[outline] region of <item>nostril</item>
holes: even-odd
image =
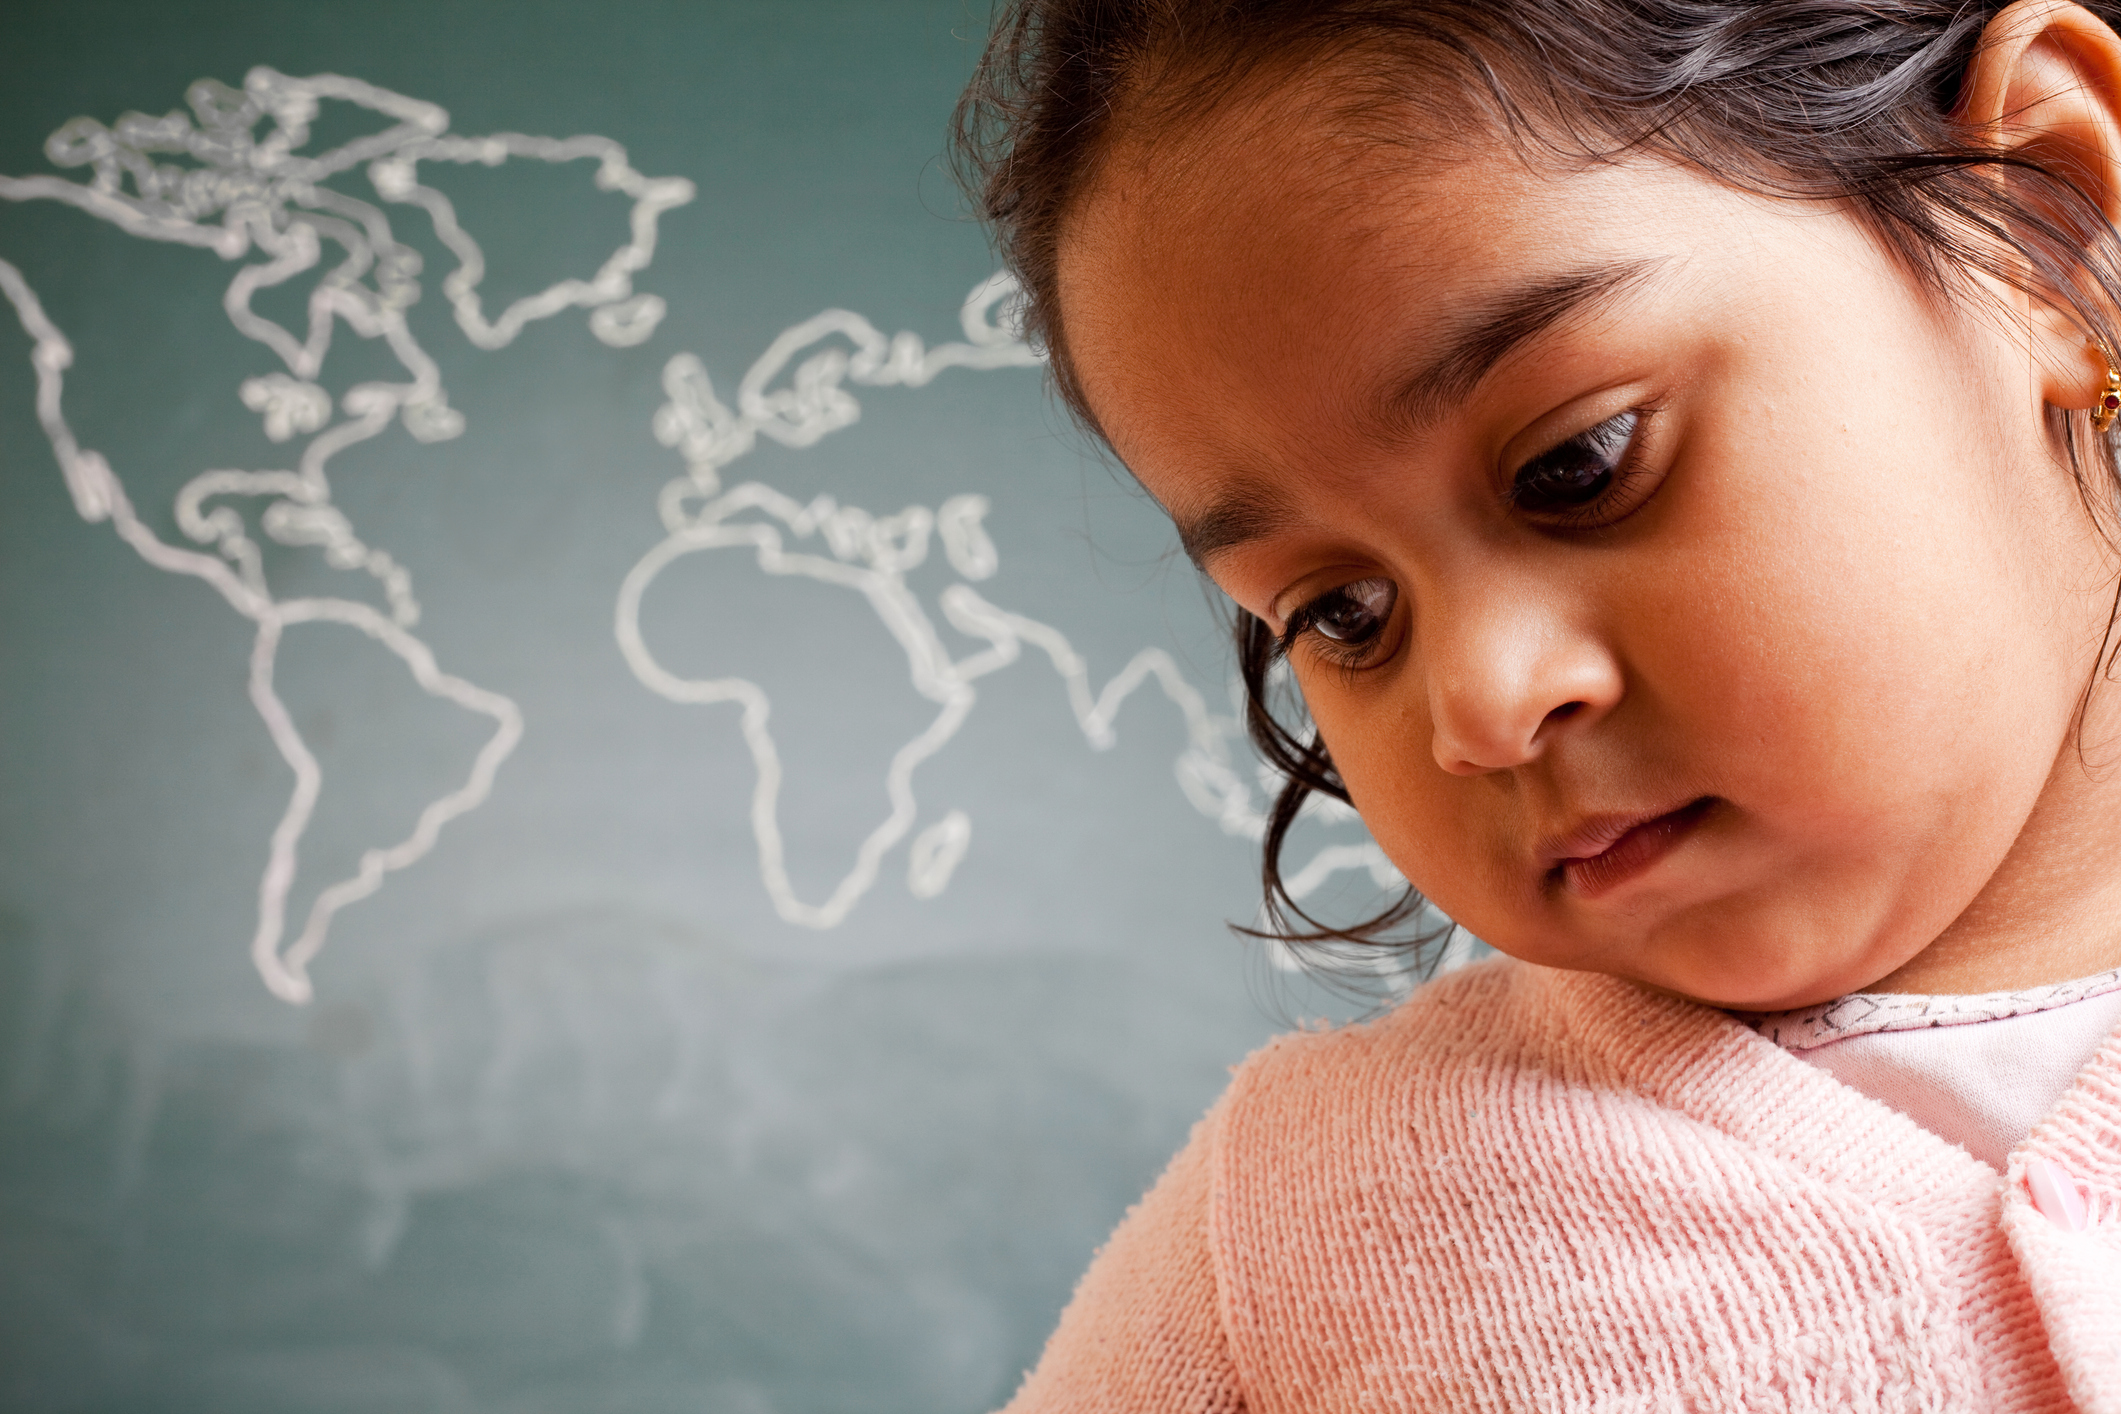
[[[1572,701],[1560,705],[1552,709],[1546,714],[1545,723],[1556,724],[1567,720],[1581,711],[1588,705],[1581,701]]]

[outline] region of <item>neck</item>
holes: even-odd
[[[1866,990],[1886,992],[1971,994],[2011,990],[2070,980],[2121,967],[2121,718],[2114,701],[2121,693],[2100,691],[2099,732],[2084,737],[2104,745],[2080,750],[2076,733],[2058,756],[2048,787],[2002,865],[1970,906],[1919,955]]]

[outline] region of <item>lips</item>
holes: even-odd
[[[1612,815],[1596,817],[1555,842],[1544,852],[1550,863],[1549,878],[1585,899],[1598,897],[1648,869],[1694,832],[1717,806],[1715,797],[1702,797],[1658,815]]]

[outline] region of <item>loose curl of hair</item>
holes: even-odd
[[[1965,294],[1982,274],[2068,315],[2096,345],[2121,358],[2121,238],[2075,175],[1997,145],[1956,119],[1964,77],[2002,0],[1133,0],[1004,0],[952,128],[957,172],[1023,287],[1025,332],[1048,352],[1050,376],[1073,415],[1094,435],[1101,435],[1076,376],[1056,295],[1057,246],[1071,206],[1117,135],[1177,131],[1262,86],[1328,71],[1346,100],[1332,114],[1378,142],[1412,146],[1448,116],[1444,103],[1468,104],[1518,147],[1591,162],[1649,153],[1755,195],[1836,204],[1856,218],[1932,294]],[[1281,851],[1310,795],[1348,802],[1346,786],[1292,691],[1277,705],[1277,640],[1265,622],[1239,609],[1233,623],[1250,740],[1285,781],[1268,815],[1262,862],[1265,934],[1296,945],[1418,948],[1436,933],[1397,934],[1424,909],[1411,885],[1389,908],[1354,926],[1336,926],[1307,914],[1281,879]],[[2088,509],[2112,508],[2121,472],[2083,413],[2052,410]],[[2121,19],[2118,0],[2084,0],[2109,26]]]

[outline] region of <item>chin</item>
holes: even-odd
[[[1785,918],[1762,917],[1762,897],[1743,893],[1688,907],[1641,932],[1618,929],[1593,937],[1561,918],[1497,920],[1490,933],[1471,923],[1472,931],[1503,953],[1535,965],[1618,976],[1664,994],[1731,1011],[1768,1012],[1791,1010],[1833,999],[1873,984],[1900,964],[1892,957],[1877,959],[1875,947],[1856,958],[1825,944],[1864,933],[1863,928],[1807,916],[1801,908]]]
[[[1712,994],[1672,989],[1675,994],[1711,1007],[1744,1013],[1769,1013],[1795,1010],[1844,995],[1850,989],[1837,987],[1804,987],[1780,990],[1760,989],[1735,989],[1725,985]]]
[[[1749,928],[1726,920],[1704,919],[1646,942],[1644,956],[1652,965],[1637,972],[1623,972],[1656,989],[1719,1008],[1747,1012],[1776,1012],[1806,1007],[1862,989],[1892,971],[1892,962],[1833,955],[1790,942],[1792,933],[1801,936],[1816,929],[1763,927],[1757,918]]]

